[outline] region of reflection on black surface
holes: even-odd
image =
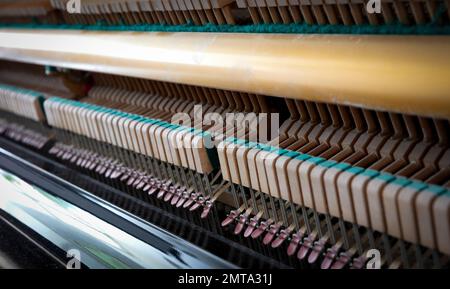
[[[59,269],[66,268],[60,262],[51,257],[38,246],[14,229],[8,221],[0,217],[0,269]]]
[[[127,211],[208,251],[240,267],[247,268],[287,268],[294,267],[301,268],[306,266],[293,257],[289,257],[285,254],[286,250],[273,250],[268,246],[264,246],[260,241],[247,238],[240,235],[236,236],[232,233],[233,227],[222,228],[219,222],[225,218],[225,212],[231,210],[221,203],[216,203],[216,207],[206,219],[201,219],[197,212],[192,213],[180,208],[173,207],[162,201],[147,195],[139,191],[118,190],[122,184],[112,183],[108,179],[109,185],[93,178],[85,173],[74,170],[43,156],[42,153],[36,153],[5,140],[1,140],[0,144],[14,154],[79,187]],[[167,253],[180,259],[177,251],[168,249]]]

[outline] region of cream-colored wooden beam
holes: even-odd
[[[36,30],[0,29],[0,58],[32,63],[45,64],[77,69],[234,90],[284,97],[354,105],[371,108],[423,115],[450,118],[450,36],[381,36],[262,34],[110,32],[60,30]]]

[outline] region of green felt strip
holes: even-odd
[[[19,29],[46,29],[77,30],[100,31],[127,31],[150,32],[199,32],[222,33],[271,33],[294,34],[339,34],[376,35],[450,35],[450,25],[438,25],[432,22],[428,24],[407,26],[402,24],[370,25],[319,25],[299,24],[295,23],[289,24],[261,24],[239,25],[215,25],[213,24],[197,25],[186,24],[180,25],[148,24],[130,25],[108,25],[101,23],[94,25],[68,24],[61,24],[57,25],[51,24],[41,24],[37,23],[31,24],[0,24],[0,28]]]

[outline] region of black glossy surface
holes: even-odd
[[[161,257],[160,261],[155,260],[155,264],[161,264],[168,261],[176,268],[230,268],[231,264],[216,257],[166,232],[123,211],[121,211],[102,200],[72,184],[63,180],[20,158],[15,154],[11,154],[11,149],[17,153],[22,155],[27,155],[31,160],[38,155],[32,154],[8,141],[0,140],[3,149],[6,145],[10,150],[3,151],[0,155],[0,167],[20,177],[23,181],[45,189],[45,191],[72,204],[112,225],[116,228],[128,234],[149,245],[156,250]],[[116,250],[129,247],[132,244],[124,243],[121,247],[118,243]],[[55,172],[61,173],[65,168],[56,164]],[[135,250],[128,248],[131,252],[123,251],[124,255],[141,250],[138,248]],[[76,172],[66,171],[67,175],[73,176]],[[45,164],[51,167],[50,163]],[[105,249],[109,248],[105,245]],[[154,267],[150,263],[150,267]]]
[[[137,191],[132,195],[107,185],[84,174],[67,167],[43,156],[41,152],[37,153],[4,139],[0,137],[0,146],[17,156],[45,170],[53,175],[57,176],[129,212],[136,216],[180,237],[191,243],[196,245],[209,252],[240,267],[247,268],[287,268],[295,266],[299,267],[298,262],[292,261],[298,265],[295,265],[278,250],[274,250],[262,245],[260,241],[248,239],[231,233],[232,228],[221,229],[220,223],[225,216],[222,209],[216,210],[205,220],[200,219],[198,212],[190,213],[183,209],[177,209],[163,202],[142,196]],[[73,203],[73,193],[62,197]],[[82,205],[88,207],[93,205],[91,201],[85,199]],[[115,217],[110,215],[101,217],[106,220]],[[150,243],[155,240],[145,240]]]
[[[2,212],[0,212],[0,269],[61,269],[65,268],[61,262],[62,261],[57,260],[48,254],[47,250],[43,250],[42,246],[38,243],[29,239],[29,237],[24,235],[30,233],[23,230],[25,228],[19,228],[10,218],[6,219]]]

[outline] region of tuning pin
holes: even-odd
[[[127,186],[131,186],[134,182],[136,178],[136,175],[134,171],[128,179],[126,183]]]
[[[58,152],[56,156],[59,158],[63,157],[62,156],[65,152],[65,151],[69,149],[68,147],[63,145],[64,146],[61,146],[59,151]]]
[[[270,225],[268,230],[266,234],[263,239],[263,244],[266,245],[267,245],[272,242],[272,241],[280,229],[281,227],[281,223],[276,223],[278,224],[274,224]]]
[[[63,159],[63,157],[67,152],[67,148],[65,148],[65,149],[60,151],[57,156],[58,158]]]
[[[360,256],[360,257],[353,259],[351,266],[352,269],[363,269],[367,261],[367,258],[364,256]]]
[[[197,209],[198,207],[203,206],[206,201],[209,200],[209,197],[206,197],[206,198],[202,196],[200,196],[196,201],[192,207],[190,207],[189,211],[193,211]]]
[[[139,190],[143,189],[143,188],[146,184],[145,177],[141,178],[140,182],[136,185],[136,189]]]
[[[161,182],[159,181],[157,181],[157,186],[159,190],[157,196],[158,199],[161,199],[167,191],[167,186]]]
[[[274,248],[276,248],[280,246],[289,236],[292,232],[292,229],[288,228],[286,229],[281,230],[277,238],[271,243],[271,247]]]
[[[180,199],[182,195],[182,191],[178,189],[174,186],[171,186],[169,189],[169,193],[168,193],[171,197],[171,205],[175,206],[178,202]],[[170,196],[167,200],[167,202],[170,198]],[[165,200],[166,201],[166,197]]]
[[[148,195],[152,195],[153,194],[157,191],[158,191],[159,187],[159,183],[161,183],[157,180],[153,180],[152,182],[152,186],[150,190],[148,191]]]
[[[66,152],[63,156],[63,160],[67,160],[71,161],[70,160],[76,153],[72,151],[68,151],[70,152]]]
[[[148,179],[146,180],[146,184],[143,189],[144,192],[148,192],[152,187],[151,181],[152,180]]]
[[[85,157],[84,160],[85,160],[82,164],[83,168],[88,169],[86,170],[91,170],[98,171],[100,168],[100,166],[96,167],[96,162],[90,158],[89,157]]]
[[[83,168],[83,164],[87,161],[86,160],[81,154],[76,163],[77,167],[78,166],[82,168]]]
[[[120,170],[116,169],[114,170],[113,170],[110,176],[111,179],[116,179],[122,175],[122,172]]]
[[[303,235],[301,231],[296,232],[298,233],[292,235],[291,241],[289,244],[287,251],[288,256],[290,256],[294,255],[297,249],[299,244],[303,237]]]
[[[130,174],[128,170],[126,170],[122,175],[120,178],[121,183],[122,182],[126,181],[126,180],[129,176]]]
[[[39,142],[39,144],[38,149],[42,149],[52,140],[49,138],[45,138],[43,139]]]
[[[154,187],[155,183],[155,179],[153,177],[149,177],[146,182],[147,184],[144,188],[143,190],[145,191],[149,191],[150,189]]]
[[[158,189],[158,188],[154,186],[153,185],[149,191],[148,190],[148,195],[151,195],[155,193]]]
[[[46,146],[49,141],[50,140],[43,140],[39,141],[37,145],[37,149],[41,150]]]
[[[213,205],[213,202],[210,200],[208,200],[205,202],[205,206],[203,211],[201,215],[202,220],[203,219],[207,217]]]
[[[331,269],[341,269],[343,268],[349,263],[350,259],[349,255],[345,253],[341,253],[338,258],[333,264],[331,267]]]
[[[93,160],[87,157],[83,159],[86,161],[84,161],[82,165],[83,165],[83,169],[84,168],[91,171],[95,169],[96,169],[97,162],[96,162]],[[99,168],[101,167],[97,167],[97,170],[101,169]]]
[[[159,191],[157,195],[157,198],[169,201],[173,194],[170,193],[170,189],[168,185],[164,183],[161,183],[159,186]]]
[[[115,171],[118,169],[118,166],[116,162],[113,162],[109,161],[108,164],[108,169],[105,173],[105,175],[107,178],[111,178],[111,176],[114,172]]]
[[[201,202],[205,201],[204,200],[204,197],[203,196],[199,196],[194,202],[194,203],[190,208],[189,210],[192,211],[196,210],[200,205],[201,207]]]
[[[244,237],[249,237],[253,232],[256,228],[257,225],[260,218],[260,215],[258,215],[251,218],[247,227],[244,233]]]
[[[62,155],[62,159],[65,160],[69,159],[72,155],[70,152],[66,152]]]
[[[185,208],[189,207],[192,203],[196,201],[196,200],[200,195],[200,193],[196,192],[191,194],[190,195],[190,196],[186,202],[184,203],[183,208]]]
[[[68,161],[71,163],[73,163],[77,161],[79,157],[78,155],[76,155],[72,156],[72,158]]]
[[[84,160],[83,156],[80,155],[76,162],[76,165],[80,167],[81,167],[81,165]]]
[[[110,178],[112,179],[116,179],[120,177],[124,171],[118,167],[117,166],[113,166],[111,171]]]
[[[103,165],[97,158],[93,156],[88,154],[85,154],[82,152],[79,154],[84,155],[84,159],[86,159],[85,166],[87,169],[96,171],[98,174]]]
[[[89,169],[94,168],[97,166],[99,166],[100,167],[98,171],[98,174],[103,175],[106,171],[107,169],[104,164],[100,162],[98,163],[94,161],[89,161],[91,162],[89,166],[88,167]]]
[[[327,249],[323,260],[321,264],[321,269],[329,269],[332,264],[332,263],[337,256],[340,248],[340,244],[336,244],[331,247],[332,248]]]
[[[262,221],[258,227],[251,235],[252,238],[255,239],[262,235],[265,231],[274,221],[271,219],[270,219],[266,221]]]
[[[310,254],[308,258],[308,262],[311,264],[316,262],[318,258],[322,253],[325,249],[326,241],[326,239],[322,238],[319,241],[315,242],[315,243]]]
[[[57,158],[62,158],[62,156],[65,152],[65,151],[63,148],[57,152],[56,155]]]
[[[248,214],[241,214],[238,219],[237,225],[236,226],[234,230],[234,234],[237,235],[241,232],[244,227],[246,222],[248,218]]]
[[[126,169],[122,167],[118,166],[115,171],[111,176],[112,179],[116,179],[121,177],[122,175],[126,173]]]
[[[137,187],[142,181],[144,177],[144,175],[142,173],[138,172],[137,171],[136,177],[133,183],[132,182],[132,187],[137,188]]]
[[[81,161],[80,166],[83,168],[87,169],[87,165],[89,160],[88,157],[88,156],[81,154],[80,155]]]
[[[54,145],[48,152],[49,154],[54,155],[59,151],[59,149],[57,145]]]
[[[71,158],[70,162],[75,164],[75,165],[79,166],[83,159],[83,156],[80,154],[76,154]]]
[[[111,175],[114,169],[114,168],[113,166],[109,164],[107,169],[105,173],[105,177],[108,178],[110,178]]]
[[[86,164],[86,167],[90,170],[94,170],[98,164],[98,162],[94,160],[88,160]],[[101,170],[99,172],[101,175],[104,171],[104,167],[101,167]],[[106,168],[105,169],[106,171]]]
[[[177,209],[178,208],[182,206],[189,198],[190,196],[189,192],[186,191],[184,187],[182,188],[178,188],[176,193],[181,192],[181,196],[176,204]]]
[[[224,227],[228,225],[235,220],[235,219],[238,215],[239,214],[239,210],[232,210],[229,215],[228,215],[224,221],[222,221],[221,226]]]
[[[307,236],[303,241],[303,243],[300,248],[297,254],[297,258],[301,260],[303,260],[307,255],[312,247],[312,246],[314,242],[314,237],[310,236]]]

